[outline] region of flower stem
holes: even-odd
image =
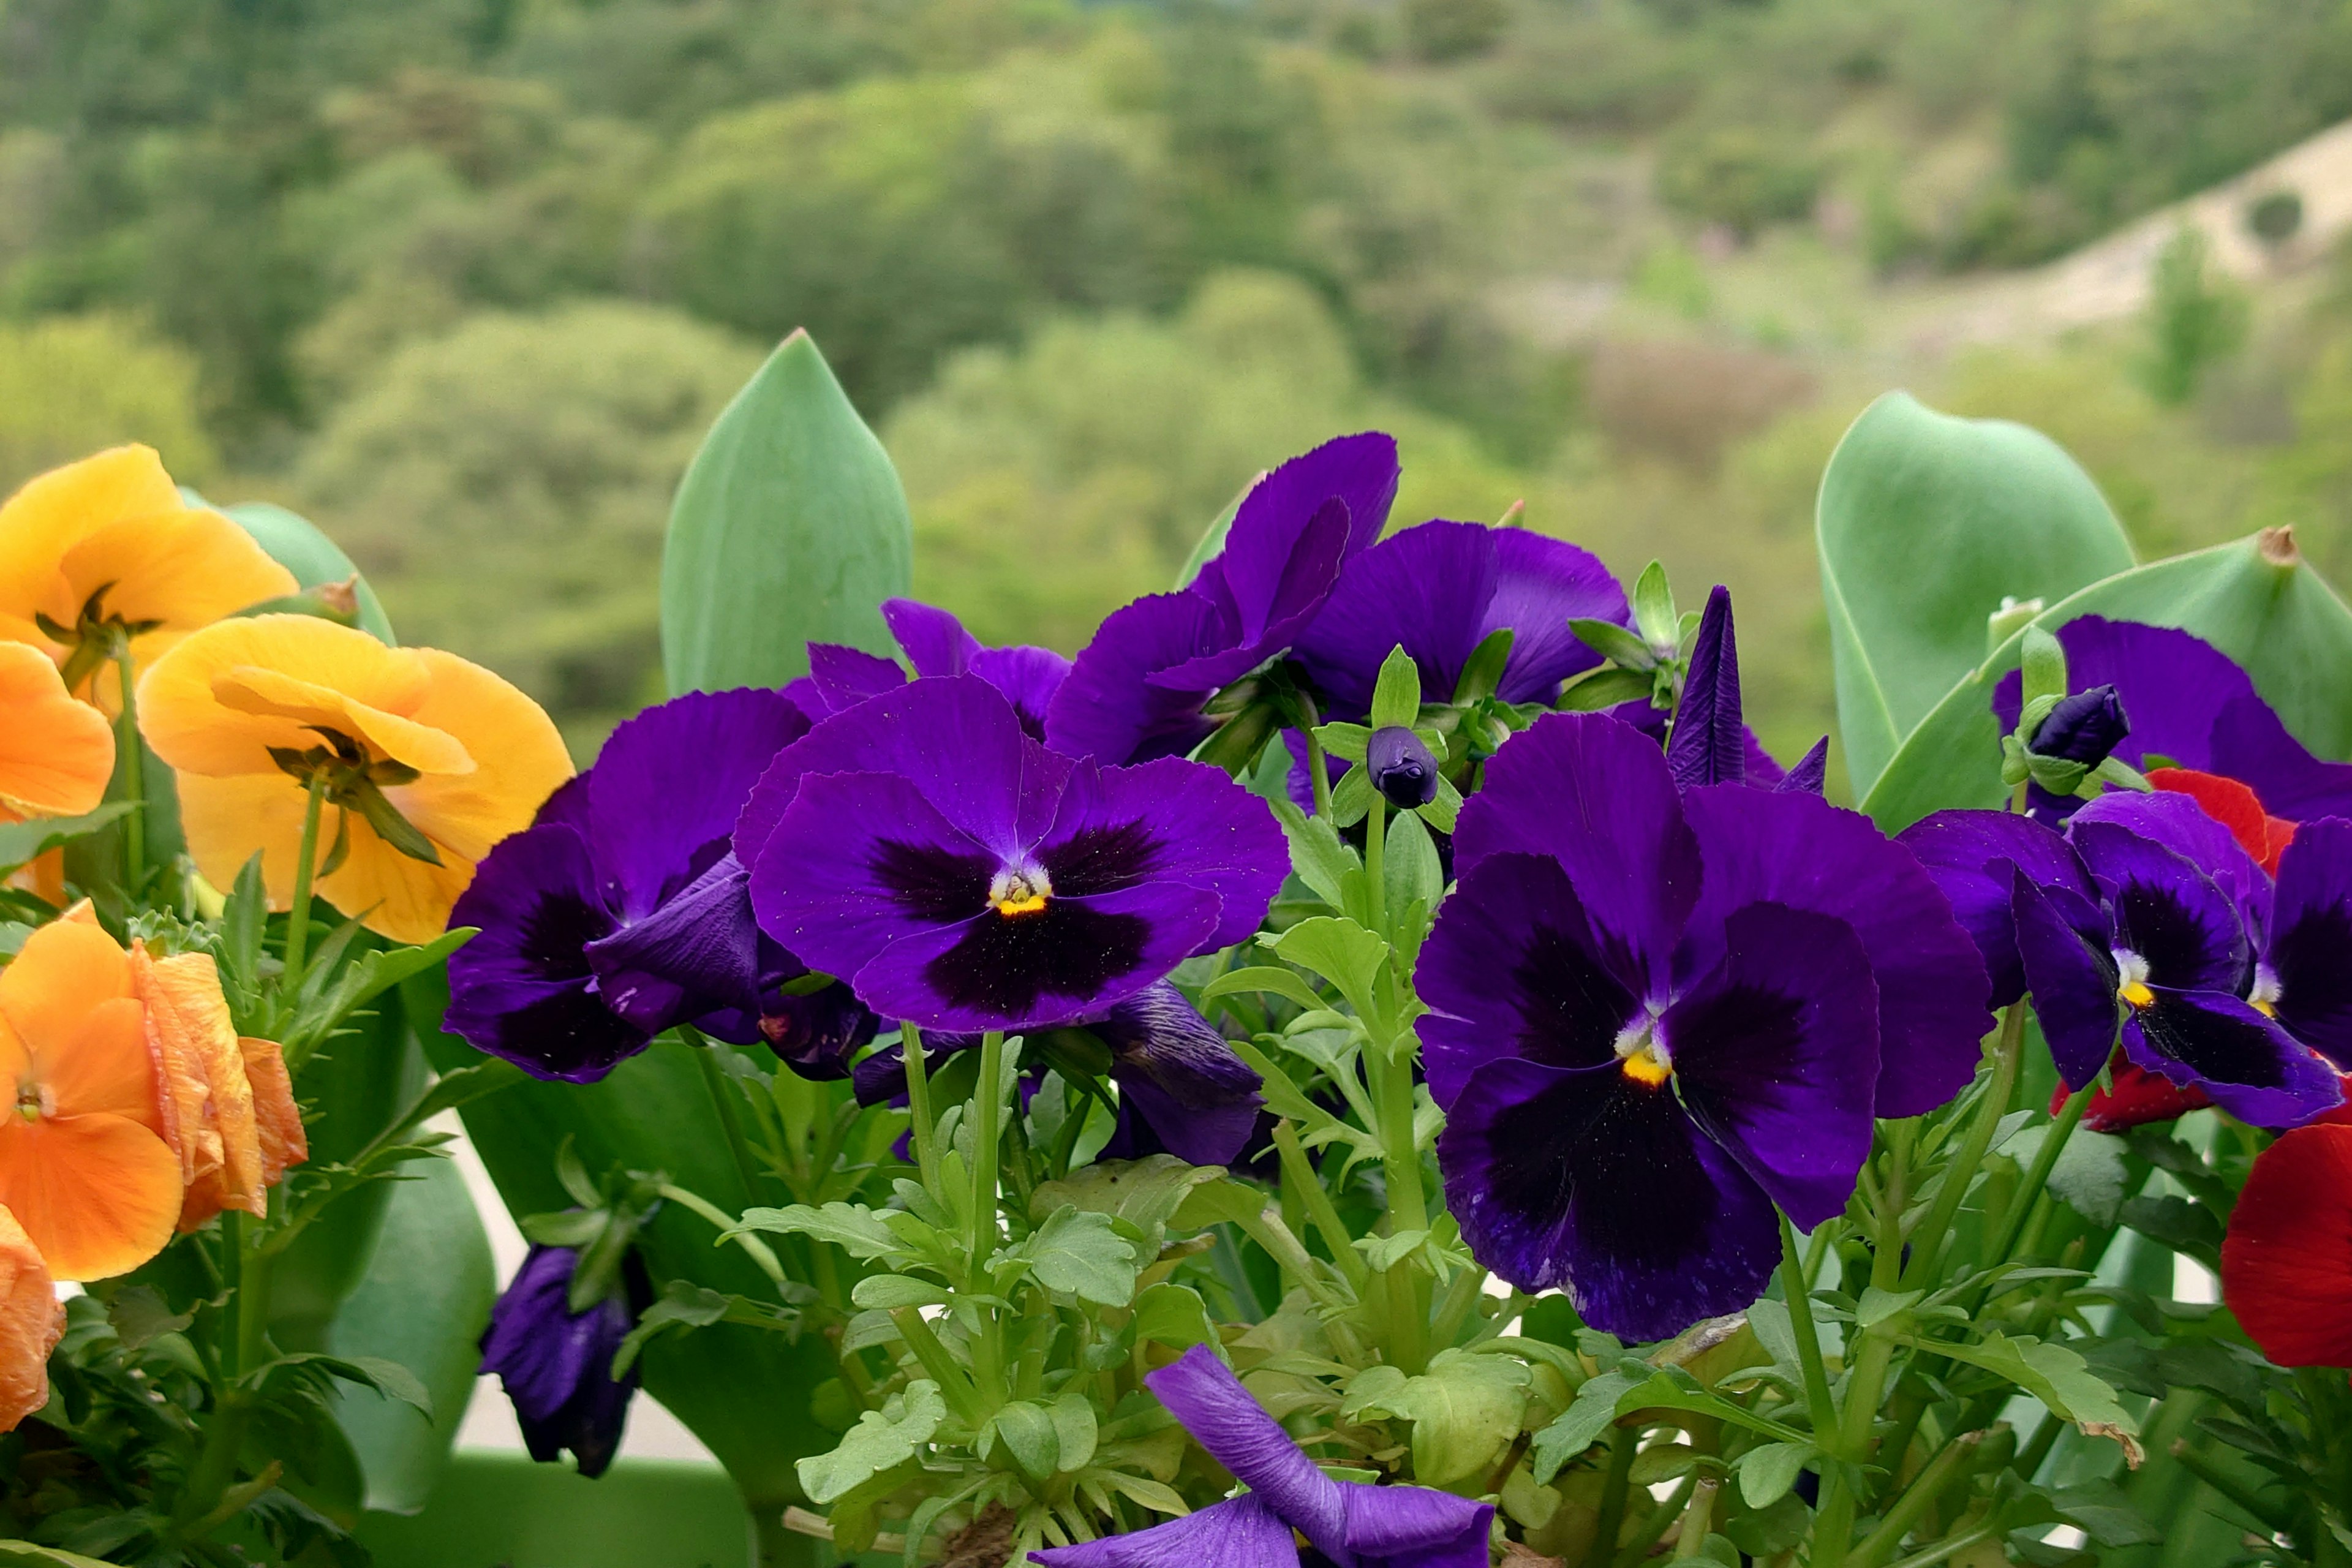
[[[1713,1479],[1702,1479],[1696,1483],[1688,1503],[1682,1515],[1681,1529],[1673,1555],[1675,1561],[1700,1560],[1712,1522],[1715,1501],[1722,1482]]]
[[[1614,1558],[1618,1536],[1622,1532],[1633,1465],[1638,1443],[1638,1433],[1613,1426],[1610,1432],[1611,1454],[1601,1497],[1593,1544],[1595,1560],[1606,1563]]]
[[[1303,1149],[1294,1123],[1285,1118],[1276,1122],[1274,1136],[1287,1189],[1296,1189],[1308,1220],[1323,1237],[1340,1272],[1360,1294],[1368,1274],[1368,1267]]]
[[[299,994],[304,976],[310,914],[326,783],[323,772],[313,772],[308,784],[304,820],[299,847],[284,952],[284,974],[279,994],[290,1003]]]
[[[119,679],[121,710],[117,721],[117,748],[123,772],[124,799],[133,806],[124,820],[125,889],[135,896],[144,887],[146,869],[143,758],[136,712],[134,668],[127,635],[115,637],[113,653]]]
[[[2013,1199],[2004,1214],[1995,1241],[1983,1255],[1984,1263],[1996,1267],[2008,1259],[2029,1215],[2040,1199],[2057,1162],[2082,1119],[2097,1085],[2094,1081],[2070,1096],[2052,1126],[2044,1135]]]
[[[934,1187],[937,1173],[936,1156],[932,1146],[935,1125],[931,1111],[928,1080],[927,1062],[919,1029],[912,1023],[902,1023],[902,1057],[909,1100],[910,1141],[923,1185],[928,1189]]]
[[[985,1267],[998,1235],[998,1185],[1000,1146],[1004,1106],[1001,1084],[1005,1040],[1003,1031],[990,1030],[983,1035],[980,1075],[974,1099],[974,1148],[969,1266],[975,1287],[984,1279]]]
[[[1367,923],[1375,933],[1385,938],[1387,934],[1383,860],[1386,820],[1385,801],[1376,789],[1370,792],[1370,801],[1366,819],[1366,842],[1364,858],[1367,906],[1370,915]]]
[[[1983,1435],[1980,1431],[1962,1434],[1945,1445],[1888,1510],[1880,1523],[1855,1551],[1856,1562],[1864,1568],[1881,1561],[1899,1544],[1904,1535],[1921,1519],[1976,1449]]]
[[[1913,1237],[1911,1265],[1904,1281],[1912,1288],[1922,1288],[1936,1276],[1942,1248],[1976,1172],[1981,1167],[1999,1125],[2006,1112],[2019,1073],[2025,1011],[2021,1000],[2006,1007],[1992,1063],[1991,1077],[1961,1146],[1947,1166],[1935,1205]]]
[[[1308,752],[1307,764],[1316,815],[1327,823],[1330,820],[1332,807],[1325,750],[1316,733],[1316,726],[1310,721],[1305,730]]]
[[[737,1173],[743,1184],[746,1203],[758,1201],[760,1170],[746,1138],[735,1097],[716,1053],[719,1048],[690,1024],[677,1025],[678,1037],[693,1050],[702,1078],[719,1120]]]
[[[721,1231],[721,1239],[737,1241],[759,1268],[780,1289],[788,1285],[788,1278],[772,1250],[756,1236],[734,1229],[738,1221],[719,1207],[690,1191],[667,1183],[656,1188],[662,1197],[691,1211]]]
[[[1780,1217],[1782,1249],[1781,1270],[1785,1298],[1797,1346],[1817,1444],[1825,1449],[1834,1438],[1836,1417],[1810,1301],[1811,1280],[1798,1252],[1793,1226],[1783,1213]]]

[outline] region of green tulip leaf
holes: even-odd
[[[347,554],[313,523],[288,509],[267,502],[244,502],[217,509],[246,531],[273,558],[291,573],[303,592],[350,582],[354,589],[358,626],[383,642],[397,645],[393,627],[376,594]]]
[[[1986,655],[1988,619],[2008,597],[2053,603],[2135,564],[2126,535],[2091,479],[2056,443],[2020,425],[1949,417],[1896,392],[1874,402],[1847,431],[1824,472],[1819,495],[1817,534],[1823,593],[1831,631],[1841,737],[1855,788],[1866,794],[1905,739]]]
[[[911,525],[903,489],[887,455],[849,401],[811,337],[797,330],[781,345],[714,423],[682,482],[670,518],[663,562],[661,634],[667,674],[672,692],[780,685],[808,671],[805,644],[813,640],[887,651],[894,647],[878,612],[881,601],[910,591]]]

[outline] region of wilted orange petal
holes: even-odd
[[[10,1430],[46,1405],[49,1394],[45,1363],[64,1331],[66,1319],[62,1304],[57,1300],[48,1267],[14,1215],[0,1207],[0,1431]]]
[[[0,973],[0,1010],[37,1061],[74,1038],[94,1005],[131,994],[127,954],[105,931],[71,914],[33,931],[16,958]]]
[[[17,1114],[0,1118],[0,1203],[12,1211],[58,1279],[84,1281],[121,1274],[151,1259],[170,1238],[183,1203],[178,1158],[152,1129],[123,1116],[99,1114],[27,1120]]]
[[[144,1006],[146,1039],[163,1089],[167,1138],[183,1159],[183,1180],[191,1189],[191,1206],[183,1214],[183,1229],[228,1206],[263,1214],[261,1158],[257,1144],[253,1102],[238,1039],[211,956],[197,952],[156,959],[136,942],[131,955],[134,989]]]
[[[276,1186],[287,1169],[308,1159],[307,1138],[278,1042],[245,1036],[239,1041],[254,1106],[264,1185]]]
[[[93,810],[100,802],[114,765],[113,733],[103,715],[68,695],[56,666],[40,649],[17,642],[0,642],[0,806],[18,816],[75,816]]]
[[[277,712],[245,712],[222,703],[215,682],[236,670],[274,671],[387,714],[414,717],[432,681],[431,671],[415,651],[391,648],[364,633],[310,616],[270,615],[219,622],[192,635],[152,665],[141,685],[139,700],[142,732],[160,757],[180,772],[220,777],[277,772],[268,747],[309,748],[320,742],[301,719]]]

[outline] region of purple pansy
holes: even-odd
[[[1146,1375],[1146,1383],[1202,1447],[1249,1489],[1241,1495],[1147,1530],[1031,1553],[1048,1568],[1296,1568],[1301,1558],[1293,1531],[1338,1568],[1486,1568],[1493,1506],[1423,1487],[1346,1482],[1328,1479],[1207,1347],[1195,1345],[1171,1365]]]
[[[1328,716],[1357,721],[1369,712],[1381,663],[1399,646],[1414,660],[1427,699],[1450,701],[1472,653],[1492,632],[1509,627],[1515,637],[1496,695],[1506,703],[1552,703],[1566,678],[1599,665],[1601,657],[1570,632],[1570,618],[1598,618],[1623,625],[1631,615],[1622,590],[1600,560],[1575,545],[1524,530],[1436,520],[1408,529],[1376,545],[1347,566],[1323,611],[1298,642],[1296,655],[1330,706]]]
[[[2023,816],[1990,811],[1939,812],[1907,829],[1903,838],[1931,868],[1985,953],[1999,1005],[2030,994],[2062,1079],[2076,1090],[2096,1079],[2119,1039],[2127,1060],[2178,1085],[2195,1086],[2240,1120],[2269,1127],[2295,1125],[2341,1101],[2336,1076],[2312,1050],[2352,1066],[2352,979],[2341,959],[2352,942],[2352,823],[2333,819],[2305,825],[2282,858],[2276,883],[2187,795],[2113,791],[2082,806],[2062,835]]]
[[[2210,644],[2184,631],[2087,615],[2060,626],[2055,635],[2065,654],[2071,693],[2111,687],[2130,729],[2111,754],[2145,773],[2158,757],[2173,765],[2239,780],[2252,787],[2267,813],[2294,822],[2325,816],[2352,818],[2352,765],[2319,760],[2290,734],[2240,667]],[[1997,685],[1992,704],[2004,733],[2014,730],[2021,712],[2021,673],[2012,670]],[[2051,796],[2033,786],[2033,811],[2053,822],[2075,809],[2076,801]]]
[[[1636,728],[1667,748],[1671,771],[1681,787],[1712,784],[1743,784],[1759,789],[1824,794],[1828,743],[1824,736],[1794,766],[1784,771],[1746,726],[1731,597],[1720,584],[1712,590],[1692,646],[1682,700],[1672,712],[1642,700],[1608,710],[1610,716]]]
[[[567,1301],[579,1254],[571,1247],[535,1245],[494,1307],[480,1343],[482,1373],[498,1373],[512,1404],[530,1454],[539,1463],[555,1462],[565,1448],[573,1454],[580,1475],[594,1479],[609,1468],[623,1435],[628,1405],[639,1384],[635,1367],[617,1382],[610,1373],[615,1355],[650,1295],[631,1262],[623,1264],[620,1286],[644,1298],[635,1304],[610,1293],[575,1314]]]
[[[1485,788],[1465,805],[1454,841],[1461,880],[1442,909],[1417,967],[1428,1082],[1450,1118],[1438,1147],[1453,1209],[1480,1261],[1523,1289],[1565,1288],[1587,1322],[1632,1338],[1660,1338],[1752,1300],[1779,1258],[1775,1205],[1809,1227],[1843,1210],[1870,1142],[1873,1113],[1901,1117],[1933,1109],[1969,1081],[1990,1019],[1984,963],[1926,871],[1863,818],[1811,795],[1713,784],[1679,791],[1662,751],[1641,732],[1601,715],[1550,714],[1506,743],[1488,765]]]
[[[1079,657],[1047,712],[1045,738],[1057,752],[1118,764],[1185,753],[1214,729],[1202,709],[1217,691],[1287,650],[1323,608],[1348,562],[1371,546],[1385,522],[1400,479],[1395,443],[1385,434],[1368,432],[1335,439],[1282,465],[1254,485],[1237,510],[1223,548],[1184,590],[1139,598],[1108,616]]]
[[[1071,661],[1053,649],[1023,644],[991,648],[979,643],[950,612],[905,597],[884,601],[880,612],[918,678],[976,675],[999,689],[1013,704],[1027,734],[1043,739],[1046,710],[1071,668]],[[813,643],[808,647],[812,673],[788,684],[783,690],[814,722],[908,683],[908,676],[895,661],[841,645]]]
[[[1229,945],[1255,932],[1288,867],[1284,837],[1263,804],[1215,769],[1170,757],[1131,767],[1103,767],[1049,751],[1025,733],[1011,703],[984,679],[965,676],[917,681],[829,718],[777,756],[745,805],[735,837],[761,928],[815,968],[845,978],[877,1013],[946,1030],[1023,1029],[1098,1013],[1160,979],[1187,956]]]
[[[800,1048],[831,1048],[816,1036],[872,1027],[834,997],[786,998],[776,988],[808,971],[758,929],[730,838],[741,805],[775,754],[809,730],[805,716],[776,691],[743,689],[679,696],[619,725],[592,767],[550,798],[530,827],[496,845],[451,912],[452,926],[478,926],[480,933],[451,957],[447,1029],[542,1078],[593,1082],[668,1027],[687,1022],[737,1044],[791,1037]]]

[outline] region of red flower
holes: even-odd
[[[2229,829],[2243,849],[2274,878],[2277,874],[2280,856],[2293,839],[2296,823],[2268,815],[2252,788],[2237,780],[2190,769],[2159,768],[2146,775],[2156,789],[2190,795],[2210,816]]]
[[[2082,1126],[2096,1132],[2116,1133],[2144,1124],[2170,1120],[2212,1103],[2200,1087],[2177,1085],[2160,1074],[2147,1071],[2131,1063],[2119,1049],[2111,1060],[2113,1088],[2096,1092],[2084,1110]],[[2055,1117],[2071,1095],[2062,1082],[2053,1095],[2049,1112]]]
[[[2231,1218],[2221,1256],[2223,1300],[2263,1353],[2280,1366],[2352,1366],[2352,1127],[2322,1124],[2288,1131],[2258,1157]]]

